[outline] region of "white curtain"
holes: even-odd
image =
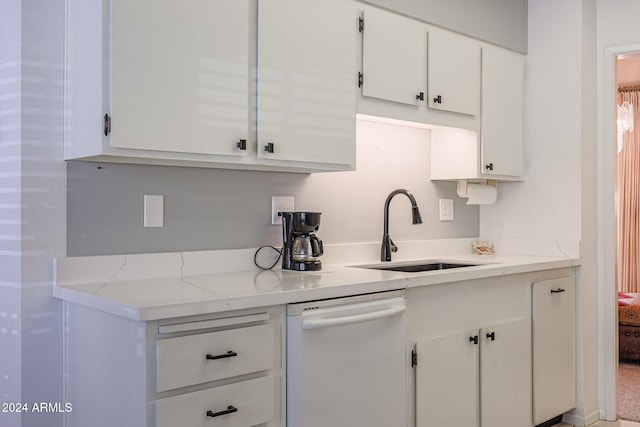
[[[616,184],[617,242],[617,286],[619,291],[626,292],[639,292],[640,270],[640,133],[634,123],[640,124],[638,113],[640,96],[638,89],[634,90],[627,89],[618,93],[618,127],[616,173]]]

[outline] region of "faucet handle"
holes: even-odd
[[[392,253],[396,253],[398,251],[398,247],[395,244],[391,238],[389,238],[391,249]]]

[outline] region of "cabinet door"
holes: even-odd
[[[293,161],[355,165],[356,60],[356,18],[355,3],[339,0],[317,1],[307,0],[273,0],[259,2],[258,13],[258,33],[257,120],[258,156],[262,158]],[[264,147],[273,147],[268,152]]]
[[[482,103],[481,126],[481,172],[486,175],[501,175],[518,177],[523,175],[523,111],[524,59],[523,55],[493,46],[485,45],[482,51]]]
[[[536,425],[570,410],[575,407],[575,284],[574,277],[565,277],[557,279],[535,282],[532,287],[533,344],[533,419]]]
[[[427,26],[421,22],[392,13],[373,8],[366,8],[363,13],[364,24],[362,38],[362,66],[363,72],[362,95],[411,105],[421,105],[426,92],[426,58]]]
[[[416,344],[416,351],[418,355],[418,363],[416,367],[416,427],[456,427],[461,426],[470,427],[479,426],[479,344],[478,329],[467,332],[454,334],[423,341]]]
[[[480,335],[482,341],[480,359],[481,369],[481,410],[483,427],[501,426],[520,427],[531,427],[531,323],[527,318],[482,329]]]
[[[249,27],[248,0],[227,1],[223,0],[111,0],[111,108],[106,109],[111,115],[112,129],[109,138],[112,147],[133,149],[229,155],[244,155],[237,147],[238,140],[248,137],[249,87]]]
[[[438,109],[471,115],[478,115],[480,95],[480,47],[477,41],[452,32],[435,28],[429,28],[428,41],[428,108]]]

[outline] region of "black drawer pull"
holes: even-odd
[[[495,332],[490,332],[492,333],[486,333],[486,338],[492,340],[490,341],[495,341]]]
[[[475,345],[479,344],[478,343],[478,336],[477,335],[469,337],[469,341],[473,343]]]
[[[226,353],[218,355],[207,354],[206,357],[207,360],[215,360],[220,359],[233,357],[237,356],[237,353],[231,350]]]
[[[557,288],[559,289],[551,289],[551,293],[560,293],[565,292],[565,289]]]
[[[237,408],[231,405],[229,405],[226,410],[215,412],[208,410],[206,414],[209,417],[216,417],[233,413],[237,412],[238,410]]]

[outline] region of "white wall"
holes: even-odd
[[[63,74],[62,61],[64,0],[0,1],[0,350],[0,402],[59,402],[62,398],[62,324],[60,303],[51,297],[52,259],[64,254],[65,204],[65,172],[62,157],[62,126]],[[0,413],[0,425],[10,427],[47,427],[61,424],[61,414],[41,414],[28,412],[23,414]]]
[[[0,337],[0,402],[21,401],[21,315],[21,227],[20,218],[21,214],[20,191],[21,187],[20,128],[21,121],[20,110],[21,10],[19,2],[4,2],[0,6],[0,173]],[[20,416],[15,414],[0,414],[0,424],[15,427],[20,425]]]
[[[464,0],[364,0],[365,2],[375,4],[438,25],[520,52],[527,52],[527,0],[484,0],[480,2]]]
[[[564,240],[581,240],[580,152],[581,116],[581,20],[580,1],[529,0],[529,51],[525,59],[525,175],[523,183],[506,183],[500,186],[500,197],[495,205],[481,207],[480,231],[483,236],[537,238],[544,238]]]

